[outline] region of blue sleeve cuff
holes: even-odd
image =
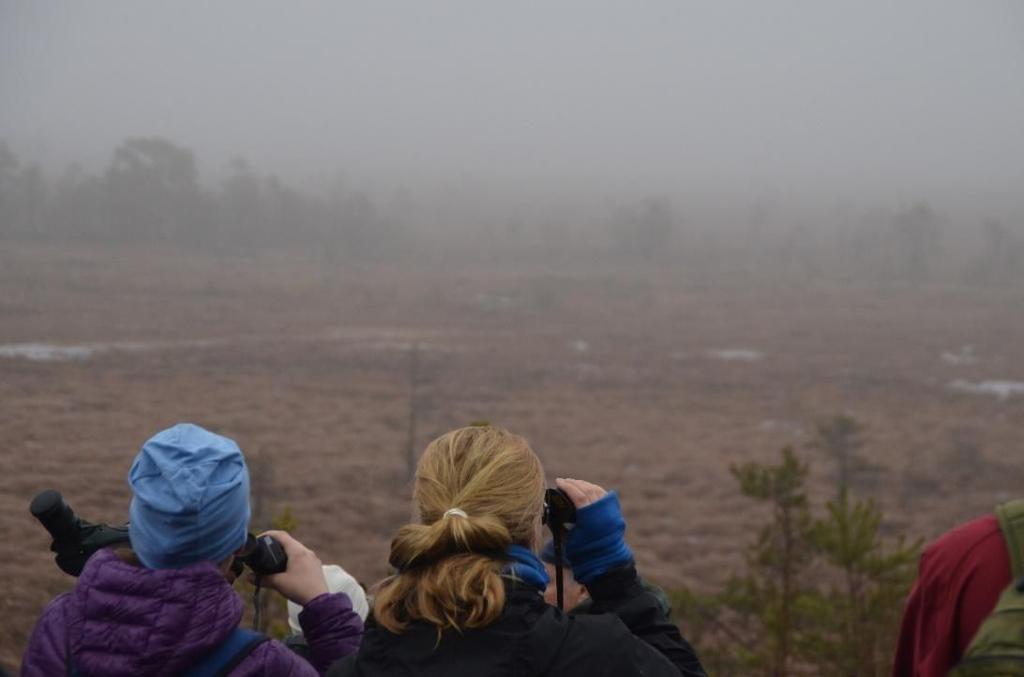
[[[611,491],[599,500],[578,510],[576,526],[568,532],[566,540],[566,554],[572,565],[574,578],[580,583],[587,584],[611,569],[633,563],[633,554],[625,543],[624,536],[626,524],[622,514],[617,492]]]

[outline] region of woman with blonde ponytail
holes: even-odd
[[[473,426],[449,432],[429,444],[419,463],[414,486],[415,521],[400,528],[392,541],[389,561],[397,573],[379,584],[360,651],[333,666],[327,677],[451,676],[466,677],[557,675],[568,677],[632,676],[669,677],[705,675],[692,648],[666,618],[657,600],[640,586],[631,553],[623,538],[625,526],[616,494],[582,480],[560,479],[556,482],[577,507],[577,523],[565,542],[576,580],[586,585],[594,603],[588,615],[571,616],[543,602],[548,576],[536,553],[542,543],[545,478],[539,459],[523,438],[491,426]]]

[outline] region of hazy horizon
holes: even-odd
[[[257,169],[301,181],[342,174],[365,184],[412,185],[445,181],[550,191],[614,190],[682,195],[797,195],[819,192],[838,199],[947,199],[1015,202],[1024,174],[1024,6],[1014,2],[873,4],[601,2],[486,4],[470,2],[354,4],[238,2],[187,5],[150,2],[3,2],[0,8],[0,134],[23,158],[55,173],[74,160],[101,170],[118,142],[129,136],[162,136],[195,151],[206,178],[222,176],[231,157],[246,157]]]

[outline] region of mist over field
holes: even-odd
[[[529,438],[550,475],[581,476],[620,491],[640,572],[672,591],[712,592],[750,563],[745,551],[767,511],[740,494],[729,468],[747,462],[776,462],[785,446],[810,463],[806,490],[817,511],[841,484],[882,509],[880,543],[902,536],[930,538],[1020,492],[1024,384],[1024,4],[1017,2],[603,2],[276,2],[0,1],[0,466],[0,507],[8,516],[0,543],[0,575],[21,583],[0,599],[0,665],[17,665],[35,618],[51,597],[74,584],[54,566],[45,533],[25,510],[35,491],[58,487],[84,518],[122,524],[129,495],[124,476],[141,442],[176,421],[194,421],[238,440],[253,472],[254,526],[292,513],[301,540],[368,583],[383,576],[391,536],[409,517],[409,476],[417,455],[434,436],[472,421],[493,421]],[[830,448],[829,435],[841,427],[850,436]]]
[[[836,228],[860,234],[922,203],[947,220],[951,241],[993,219],[1016,232],[1024,216],[1019,187],[1024,181],[1024,88],[1019,87],[1024,54],[1019,38],[1024,10],[1015,2],[867,4],[747,3],[517,3],[513,6],[472,3],[299,3],[286,9],[273,2],[211,4],[7,2],[0,5],[0,136],[26,169],[38,165],[44,178],[75,183],[116,170],[113,150],[130,138],[160,137],[191,153],[183,188],[223,191],[251,173],[335,203],[360,196],[386,224],[428,238],[457,226],[470,233],[547,230],[575,240],[586,239],[653,199],[681,232],[712,231],[729,240],[772,235],[802,240]]]

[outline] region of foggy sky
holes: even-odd
[[[820,2],[546,1],[198,2],[0,0],[0,135],[22,156],[55,171],[73,159],[100,169],[116,144],[129,135],[161,135],[196,151],[205,175],[222,172],[230,156],[243,155],[260,169],[298,178],[339,171],[374,180],[413,181],[448,176],[500,182],[631,187],[660,190],[832,192],[924,196],[950,192],[1014,196],[1024,182],[1024,2]]]

